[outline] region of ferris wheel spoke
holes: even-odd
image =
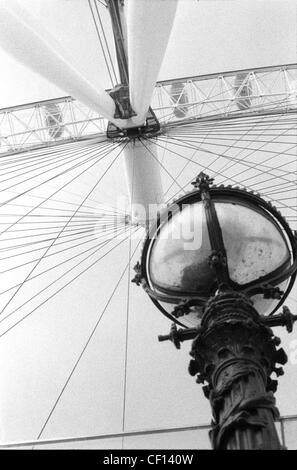
[[[35,270],[42,261],[44,257],[49,251],[53,246],[63,232],[68,226],[71,221],[75,216],[84,203],[88,198],[94,191],[107,173],[113,165],[121,153],[124,147],[123,147],[108,166],[107,168],[96,182],[95,184],[83,199],[77,208],[63,226],[57,235],[46,249],[42,255],[26,276],[23,282],[30,278],[30,277]],[[16,290],[13,294],[9,300],[4,306],[0,312],[1,316],[3,313],[10,303],[18,293],[24,284],[22,283]]]
[[[46,162],[50,161],[55,158],[60,157],[61,162],[68,157],[83,154],[90,149],[91,145],[71,145],[67,146],[63,145],[55,147],[48,148],[41,151],[29,151],[24,158],[21,154],[17,154],[14,158],[8,159],[4,156],[1,157],[0,162],[0,169],[3,169],[2,173],[6,174],[9,172],[6,170],[13,168],[18,168],[21,170],[26,168],[33,167],[44,161]],[[111,144],[107,139],[102,139],[94,145],[98,145],[103,148]]]
[[[262,190],[264,196],[265,194],[265,190],[264,192],[261,184],[262,180],[258,182],[253,184],[249,184],[249,188],[257,187],[257,190]],[[294,206],[294,205],[290,206],[286,204],[285,204],[281,201],[274,202],[277,203],[282,207],[287,209],[291,211],[295,211]],[[225,178],[226,183],[227,182],[232,182],[232,183],[237,185],[241,185],[241,181],[239,180],[235,180],[231,175],[229,178]],[[167,199],[166,203],[168,203],[174,199],[179,193],[179,191],[175,193],[168,199]],[[183,187],[184,188],[188,187],[192,181],[193,177],[191,177]],[[203,164],[192,161],[191,163],[194,163],[200,166],[200,168],[204,169]],[[275,175],[267,180],[263,181],[275,181]],[[216,175],[216,171],[214,170],[213,169],[213,173],[218,177],[220,177],[219,173]],[[188,159],[181,154],[180,156],[183,158]],[[283,185],[287,184],[287,180],[286,183],[282,182]],[[211,168],[211,165],[209,165],[209,168]],[[172,152],[175,153],[177,152]],[[293,189],[295,188],[290,188]]]
[[[80,251],[74,255],[68,256],[62,261],[58,263],[55,262],[54,265],[44,270],[39,273],[32,276],[26,280],[24,280],[0,292],[0,295],[4,294],[18,287],[22,284],[26,284],[31,281],[47,273],[68,263],[81,256],[94,250],[97,253],[105,247],[109,243],[114,239],[126,233],[126,227],[114,227],[106,230],[103,236],[102,235],[92,239],[91,242],[97,242],[84,250]],[[86,246],[89,242],[85,242],[59,251],[55,253],[48,254],[45,258],[51,257],[59,253],[64,253],[68,250],[78,246]],[[105,238],[108,237],[108,239],[103,241],[97,241],[101,238]],[[30,300],[34,299],[36,296],[35,294]],[[74,268],[72,268],[67,272],[69,272]],[[16,266],[15,270],[16,269],[20,266]],[[4,318],[3,319],[4,321],[8,316]]]
[[[262,149],[265,145],[273,143],[285,144],[289,145],[293,143],[293,140],[285,142],[276,140],[283,135],[287,136],[290,129],[287,124],[286,127],[280,134],[279,132],[273,136],[273,139],[269,139],[265,140],[263,145],[256,149],[251,149],[257,151]],[[231,148],[237,147],[236,144],[244,139],[245,136],[250,135],[250,130],[258,126],[258,120],[250,127],[237,137],[230,139],[231,144],[229,146],[225,145],[228,148],[233,147]],[[187,141],[187,135],[181,134],[177,131],[173,132],[172,131],[167,134],[182,138]],[[208,140],[205,137],[205,133],[204,129],[201,133],[201,138],[203,137],[207,142],[211,142],[211,140],[217,140],[224,141],[224,139],[213,138],[211,135]],[[266,136],[266,128],[259,133],[259,136]],[[197,135],[194,128],[189,135],[192,136],[197,137]],[[286,150],[282,148],[283,152],[281,153],[294,157],[295,155],[291,154],[287,154]],[[274,129],[275,120],[269,127],[269,129]],[[296,118],[291,127],[295,130],[296,122]],[[296,133],[292,135],[296,139]],[[259,139],[255,140],[258,144]],[[271,150],[267,153],[273,153]],[[265,119],[263,116],[262,121]],[[246,149],[245,146],[242,150]],[[195,139],[199,141],[199,138]],[[290,147],[294,149],[294,146]],[[280,118],[276,121],[278,122]]]
[[[234,142],[244,141],[248,143],[249,141],[247,138],[257,143],[261,138],[268,142],[273,138],[276,143],[284,144],[293,142],[296,137],[295,129],[296,125],[296,115],[289,120],[285,115],[278,114],[275,119],[271,121],[265,116],[262,117],[261,121],[255,119],[254,121],[249,120],[246,124],[239,127],[232,126],[232,123],[227,123],[226,131],[222,132],[216,122],[210,126],[205,126],[200,123],[184,126],[183,128],[175,127],[164,128],[164,135],[175,135],[181,138],[189,136],[195,136],[198,138],[203,138],[207,135],[210,141],[213,137],[217,138],[215,140],[221,136],[233,139]]]
[[[289,185],[282,184],[282,189],[279,188],[278,190],[271,190],[271,187],[268,188],[269,189],[268,191],[266,190],[267,188],[265,188],[265,193],[268,195],[273,196],[277,194],[281,194],[285,193],[286,195],[287,191],[294,190],[296,190],[297,188],[297,184],[292,182],[292,184],[291,186]]]
[[[57,239],[60,232],[63,228],[63,225],[60,230],[55,233],[55,237],[39,240],[25,244],[21,244],[0,249],[0,254],[4,252],[8,252],[13,250],[13,255],[1,256],[0,261],[4,261],[10,259],[15,258],[37,252],[42,251],[46,248],[48,248],[48,242],[53,242]],[[66,249],[72,249],[82,244],[89,243],[89,238],[94,236],[94,230],[99,233],[99,228],[98,224],[93,224],[91,228],[81,229],[76,229],[76,231],[71,231],[71,233],[59,237],[60,241],[55,243],[55,249],[61,245],[72,243],[72,246]],[[105,234],[108,229],[113,229],[120,226],[122,224],[107,223],[102,226]],[[30,249],[26,251],[16,252],[15,251],[20,248],[27,247],[28,245],[35,246],[39,244],[46,244],[46,247],[42,246],[35,248]],[[74,244],[77,240],[85,240],[82,243]],[[37,261],[41,260],[38,257],[37,260],[32,260],[29,262]],[[92,240],[97,239],[97,236]],[[62,240],[67,237],[67,240]],[[43,257],[46,258],[47,256]]]
[[[112,239],[106,241],[105,246],[112,241],[114,241],[119,235],[121,239],[122,238],[119,242],[94,261],[93,261],[85,268],[50,295],[37,306],[30,311],[18,320],[11,326],[7,328],[4,332],[0,334],[0,338],[6,334],[13,329],[27,318],[36,311],[42,306],[49,300],[55,296],[79,277],[91,268],[108,255],[125,241],[130,236],[123,237],[123,234],[128,231],[126,227],[125,229]],[[97,249],[70,268],[45,287],[39,291],[19,306],[10,312],[4,317],[0,320],[0,324],[8,319],[18,311],[47,290],[66,276],[73,271],[84,262],[89,259],[95,254],[99,252],[103,248],[100,245]],[[22,284],[24,286],[24,280]]]
[[[7,187],[0,190],[0,192],[3,192],[27,182],[33,180],[38,177],[45,175],[53,171],[64,167],[65,169],[61,174],[65,174],[65,173],[70,171],[87,162],[91,159],[97,157],[99,152],[94,149],[84,152],[79,152],[79,156],[75,155],[71,160],[64,163],[60,163],[51,167],[48,171],[43,171],[41,172],[26,178]],[[109,149],[108,145],[101,150],[103,155],[108,155],[108,151]],[[28,171],[23,174],[33,174],[32,170]],[[67,165],[72,165],[68,167]],[[78,163],[76,164],[76,160]],[[74,165],[71,164],[74,163]]]
[[[178,135],[174,135],[173,138],[177,138],[181,141],[189,143],[196,143],[201,144],[202,142],[206,145],[217,147],[222,147],[227,148],[227,150],[233,149],[237,149],[242,151],[245,150],[251,150],[252,154],[259,151],[263,153],[274,154],[274,157],[280,154],[288,156],[292,158],[296,156],[292,153],[284,151],[277,153],[271,150],[267,150],[262,147],[256,148],[244,146],[236,145],[233,139],[208,139],[203,139],[195,138],[195,136],[191,137],[182,137]],[[233,143],[227,144],[214,142],[214,140],[218,140],[221,142],[224,140],[226,140]],[[291,150],[296,148],[296,144],[286,149]],[[264,146],[271,143],[273,140],[271,141],[264,141]],[[250,143],[255,143],[254,141],[250,141]],[[257,141],[257,143],[261,143],[261,141]],[[288,144],[290,143],[285,143]]]
[[[224,166],[220,168],[221,173],[222,172],[228,168],[228,169],[233,168],[231,167],[235,165],[234,164],[230,165],[225,164]],[[257,151],[255,152],[261,151],[261,152],[265,151],[263,149],[268,142],[266,142],[254,151]],[[286,152],[282,151],[283,152],[274,152],[273,159],[276,156],[280,155],[280,153],[288,155]],[[270,139],[269,143],[270,145],[273,141],[275,144],[276,136],[272,139]],[[236,154],[237,158],[240,154],[242,154],[244,149],[242,149],[242,151]],[[249,151],[247,156],[253,155],[253,148],[251,152],[250,153]],[[286,134],[287,129],[284,130],[280,135]],[[270,160],[270,158],[268,158],[261,163],[264,163]],[[296,148],[296,142],[295,145],[290,148]],[[248,149],[250,149],[250,146],[248,146]],[[236,143],[238,141],[237,139]],[[271,127],[272,129],[272,124]]]
[[[20,178],[21,176],[29,174],[32,175],[32,180],[35,177],[34,172],[43,169],[43,171],[36,176],[39,176],[56,168],[53,164],[59,161],[58,167],[69,164],[76,161],[80,158],[85,156],[85,152],[80,151],[78,156],[76,153],[63,158],[62,159],[59,155],[52,158],[48,158],[45,164],[39,164],[35,162],[31,165],[27,165],[24,167],[27,171],[13,170],[4,172],[5,176],[10,175],[13,173],[18,173],[14,175],[7,177],[4,179],[0,180],[0,183],[3,183],[7,181],[10,181],[16,178]],[[26,179],[17,184],[21,184],[24,181],[28,181]],[[47,169],[45,168],[50,167]],[[1,190],[4,191],[5,189]],[[23,170],[23,168],[20,169]]]
[[[84,246],[88,243],[98,242],[98,239],[103,238],[110,237],[114,235],[115,237],[121,234],[124,229],[120,224],[119,226],[115,226],[107,229],[103,231],[103,234],[95,236],[89,240],[81,242],[54,252],[49,254],[45,255],[43,259],[47,259],[62,253],[64,254],[70,250],[76,249],[77,247]],[[4,270],[0,271],[0,275],[29,265],[33,262],[37,261],[41,258],[39,257],[32,260],[27,261],[12,267],[8,268]],[[100,242],[97,246],[104,246],[104,242]],[[28,279],[29,280],[32,278]]]
[[[148,151],[152,158],[156,161],[157,161],[162,170],[170,177],[174,184],[176,184],[182,191],[182,187],[181,186],[175,177],[167,170],[166,166],[162,164],[149,148],[148,149],[147,145],[143,142],[146,141],[146,138],[144,138],[140,140],[142,144]]]
[[[160,142],[168,143],[167,148],[168,153],[179,157],[187,161],[188,164],[193,164],[206,171],[206,170],[210,169],[212,164],[210,163],[206,165],[204,165],[201,161],[197,162],[191,158],[186,157],[184,154],[173,150],[168,144],[172,144],[172,146],[176,147],[176,143],[174,140],[172,143],[170,137],[165,140],[164,138],[160,137],[158,137],[156,144],[158,146],[162,148],[162,149],[165,147],[160,144]],[[202,147],[199,147],[195,148],[194,156],[195,156],[197,152]],[[182,186],[181,188],[183,192],[184,191],[186,186]],[[218,155],[214,155],[213,158],[216,159]],[[168,192],[166,189],[166,193]]]
[[[36,440],[40,439],[54,412],[58,404],[70,381],[82,358],[96,331],[103,317],[115,294],[131,262],[131,260],[135,253],[140,243],[139,241],[136,247],[132,254],[129,258],[129,260],[121,274],[113,289],[111,294],[106,303],[88,338],[85,344],[77,358],[60,392],[44,422],[38,435]],[[138,230],[137,228],[134,230]]]
[[[61,306],[73,292],[84,308],[84,299],[77,287],[92,289],[97,282],[102,306],[94,317],[54,393],[42,413],[33,445],[42,445],[40,439],[52,430],[52,420],[71,396],[69,384],[82,368],[82,360],[103,323],[103,317],[111,325],[108,309],[126,279],[121,330],[121,375],[118,388],[122,399],[118,423],[121,428],[122,446],[128,422],[130,383],[129,362],[132,356],[133,304],[131,285],[131,263],[138,247],[133,237],[145,226],[134,207],[173,201],[176,196],[186,192],[198,172],[204,171],[215,177],[215,185],[236,185],[247,191],[260,191],[265,206],[267,199],[279,209],[290,224],[297,227],[296,175],[297,73],[296,64],[165,80],[155,85],[174,20],[177,0],[130,0],[125,3],[128,26],[124,42],[128,64],[127,82],[122,80],[121,66],[117,71],[114,58],[120,59],[117,44],[110,44],[110,30],[105,30],[103,6],[107,20],[112,5],[121,10],[118,18],[126,30],[123,12],[124,2],[117,0],[87,0],[84,13],[92,29],[90,33],[98,43],[96,53],[103,61],[112,87],[121,82],[123,93],[129,88],[130,96],[118,101],[118,96],[92,84],[75,68],[62,49],[25,9],[17,11],[18,0],[3,0],[0,9],[2,13],[0,42],[27,66],[48,78],[87,105],[87,110],[70,97],[8,108],[0,111],[0,266],[0,327],[0,339],[21,325],[31,334],[30,325],[22,323],[38,311],[36,322],[43,320],[41,314],[53,313],[56,305],[50,301],[60,295]],[[119,208],[122,180],[121,153],[125,167],[131,206],[126,193],[121,203],[124,209]],[[127,98],[136,115],[128,119],[114,118]],[[149,106],[156,118],[156,126],[151,132]],[[86,307],[91,320],[93,298]],[[119,128],[107,126],[106,119]]]
[[[84,208],[92,210],[92,214],[96,210],[100,209],[104,214],[109,214],[116,215],[114,214],[122,215],[122,216],[127,214],[118,207],[115,207],[108,203],[96,200],[89,198],[89,203],[84,205]],[[64,206],[73,206],[77,207],[77,204],[71,201],[63,199],[56,199],[50,196],[50,202],[55,203],[62,204],[64,208]],[[68,194],[70,196],[75,198],[80,197],[80,195],[64,188],[67,187],[68,189],[68,182],[66,187],[59,187],[59,193],[63,188],[63,192]],[[47,206],[48,207],[43,207],[39,205],[38,208],[41,210],[50,210],[54,211],[59,210],[65,212],[71,212],[73,209],[59,209]],[[19,204],[11,202],[9,206],[18,207],[25,207],[36,208],[36,205],[31,205]],[[44,200],[45,198],[39,195],[35,194],[30,194],[30,199],[40,199]],[[90,205],[90,203],[94,203],[96,205]],[[79,178],[80,174],[79,175],[74,178]],[[45,202],[48,202],[47,198]]]
[[[55,245],[59,245],[65,243],[69,243],[69,237],[71,237],[71,241],[78,239],[84,238],[85,234],[93,231],[93,227],[91,228],[83,228],[85,229],[80,228],[75,230],[72,230],[70,234],[68,233],[60,236],[60,242]],[[55,237],[50,238],[46,238],[28,242],[16,244],[17,245],[10,245],[0,249],[0,253],[9,252],[21,248],[31,247],[37,245],[46,243],[55,239]],[[55,235],[59,233],[58,231],[50,233]],[[20,252],[21,255],[29,253],[27,252]],[[5,241],[10,241],[14,239],[6,239]],[[18,238],[23,241],[23,236]],[[78,234],[79,238],[73,238],[77,236]],[[62,240],[67,238],[66,242]],[[50,235],[49,232],[46,236]],[[19,254],[15,255],[18,256]],[[66,230],[63,231],[66,232]],[[82,237],[79,236],[82,235]]]
[[[181,169],[178,174],[177,173],[176,179],[180,179],[181,175],[183,174],[185,170],[189,165],[189,164],[193,163],[193,159],[196,155],[198,150],[195,150],[192,154],[191,156]],[[165,197],[174,185],[176,183],[172,182],[167,188],[164,193],[164,197]],[[165,143],[166,147],[163,148],[167,150],[167,146],[167,145]]]
[[[274,168],[264,164],[257,162],[257,166],[255,168],[255,162],[249,161],[245,159],[239,159],[233,156],[225,154],[221,154],[217,152],[214,152],[206,148],[201,146],[199,149],[207,154],[211,154],[215,156],[220,156],[225,159],[231,161],[241,164],[244,168],[253,169],[260,174],[264,174],[263,173],[272,175],[273,177],[277,177],[285,181],[289,182],[291,181],[284,178],[283,174],[288,175],[292,175],[292,176],[296,173],[292,171],[287,171],[282,169],[278,170],[282,175],[275,174],[271,172],[275,169]],[[186,148],[194,149],[198,147],[191,145],[187,145],[182,141],[173,137],[170,138],[175,142],[177,146],[180,146]],[[227,179],[226,175],[224,179]],[[242,174],[242,172],[239,173]]]
[[[115,69],[115,67],[111,55],[110,49],[107,41],[98,7],[96,0],[88,0],[88,3],[92,18],[95,28],[97,37],[103,54],[105,63],[111,83],[113,88],[119,81]]]
[[[8,204],[38,188],[47,183],[51,182],[57,178],[68,173],[70,171],[74,169],[78,168],[86,163],[86,160],[85,162],[76,164],[73,168],[65,170],[61,172],[34,186],[20,193],[17,193],[16,195],[1,203],[0,202],[0,207],[2,207],[6,204]],[[91,161],[91,164],[86,168],[84,168],[80,174],[75,176],[71,182],[82,174],[90,170],[96,164],[101,161],[109,155],[109,151],[106,151],[102,157],[98,158],[98,153],[94,156],[90,157],[87,162]],[[52,194],[53,195],[57,193],[62,189],[70,183],[68,182]],[[46,201],[49,197],[45,199]]]
[[[226,149],[223,153],[216,151],[216,147],[224,147],[224,145],[214,144],[213,152],[218,155],[217,161],[224,158],[228,161],[220,168],[216,171],[223,175],[227,175],[227,169],[230,174],[230,170],[238,166],[242,165],[246,162],[253,165],[252,161],[248,160],[247,157],[251,155],[256,155],[257,159],[254,164],[260,165],[259,169],[275,171],[285,175],[290,175],[294,174],[295,158],[293,154],[289,154],[285,152],[267,151],[259,147],[259,155],[257,155],[257,149],[250,148],[249,146],[243,147],[232,145]],[[275,161],[280,155],[290,157],[290,161],[283,163],[280,165],[267,165],[267,163]],[[235,156],[226,153],[232,149],[237,149],[242,150]],[[268,159],[258,157],[263,154],[267,153],[271,155]],[[238,158],[241,153],[250,149],[252,150],[246,155],[242,155],[241,159]],[[233,174],[233,177],[243,174],[241,168],[238,173]],[[254,175],[241,180],[242,183],[251,179]],[[192,140],[184,139],[181,141],[190,143],[195,141]],[[199,146],[200,150],[205,151],[206,142],[203,147]],[[296,149],[296,144],[289,148],[289,150]],[[198,140],[197,140],[198,145],[204,143]],[[210,151],[210,145],[206,148]],[[253,170],[253,166],[249,167]],[[278,176],[276,172],[274,176]],[[228,176],[225,178],[228,179]]]
[[[190,158],[185,164],[182,168],[177,176],[177,178],[181,177],[181,176],[189,165],[189,164],[194,163],[196,162],[193,160],[197,153],[200,149],[200,146],[205,143],[206,140],[210,134],[212,130],[210,129],[205,129],[208,131],[203,130],[202,140],[200,144],[197,149],[195,149]],[[214,165],[219,158],[218,156],[215,160],[208,165],[203,167],[205,171],[209,170],[211,165]],[[167,189],[165,192],[164,196],[168,193],[171,188],[172,188],[173,184],[171,184]],[[166,148],[167,150],[168,139],[166,142]],[[165,146],[164,148],[164,153],[165,151]]]
[[[70,155],[77,150],[81,149],[81,145],[77,145],[75,146],[70,146],[70,148],[63,147],[55,147],[49,150],[48,147],[46,150],[38,151],[34,151],[30,152],[24,156],[22,154],[18,154],[12,158],[8,158],[8,156],[1,156],[0,163],[0,168],[3,168],[3,172],[6,172],[7,168],[11,168],[20,166],[25,168],[28,162],[34,162],[40,160],[45,160],[55,155],[59,155],[63,157],[65,155]],[[105,144],[107,141],[105,139]]]
[[[269,145],[271,143],[284,145],[292,145],[292,144],[296,138],[296,133],[291,134],[288,132],[296,126],[296,119],[291,126],[286,125],[286,128],[283,129],[281,133],[267,134],[266,129],[262,130],[262,132],[255,133],[251,132],[257,125],[251,127],[246,129],[242,132],[223,134],[214,130],[209,131],[205,130],[202,133],[195,130],[188,132],[171,132],[167,134],[180,138],[196,140],[203,139],[208,142],[216,144],[217,141],[221,142],[226,148],[228,146],[228,142],[232,142],[231,146],[237,142],[241,142],[249,145],[252,143]],[[274,126],[272,125],[270,130],[274,130]],[[284,148],[284,153],[287,154],[287,152]],[[287,155],[294,156],[292,153]],[[205,137],[207,133],[208,138]],[[284,140],[285,137],[288,140]]]
[[[268,120],[266,116],[262,117],[261,121],[256,120],[247,122],[237,126],[229,122],[224,126],[219,126],[218,122],[214,121],[213,125],[209,125],[205,126],[198,122],[181,127],[168,127],[168,131],[181,136],[186,135],[190,135],[205,136],[206,132],[210,135],[231,137],[239,135],[240,136],[245,137],[246,133],[250,136],[260,137],[264,135],[268,137],[275,137],[277,132],[287,129],[290,124],[294,125],[296,121],[296,115],[295,115],[289,119],[283,114],[278,122],[278,128],[275,124],[275,120]],[[294,137],[295,133],[290,134],[288,128],[287,136]],[[275,132],[270,134],[267,131],[273,131]],[[164,127],[165,133],[167,129]],[[272,122],[273,128],[271,125]]]
[[[130,309],[130,297],[131,275],[131,262],[134,255],[139,245],[141,240],[138,243],[132,255],[132,224],[130,227],[128,253],[127,280],[127,289],[126,310],[125,333],[125,342],[124,365],[123,395],[122,420],[122,433],[125,429],[126,415],[126,408],[127,386],[127,378],[128,356],[129,331]],[[130,220],[132,221],[133,215],[133,206],[135,187],[137,173],[135,171],[137,168],[135,164],[135,160],[133,160],[132,170],[131,193]]]

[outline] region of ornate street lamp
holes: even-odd
[[[156,306],[174,322],[169,335],[159,337],[160,341],[171,339],[178,349],[182,340],[193,339],[189,371],[192,376],[197,375],[197,383],[207,383],[203,388],[204,393],[211,403],[213,416],[211,436],[212,444],[215,449],[281,449],[274,423],[278,416],[274,395],[278,381],[271,379],[271,374],[282,375],[284,370],[275,364],[286,364],[287,358],[283,349],[277,349],[281,341],[273,333],[271,327],[283,325],[291,332],[297,316],[291,314],[286,306],[280,314],[275,314],[292,288],[296,276],[297,264],[297,247],[296,238],[283,217],[273,206],[257,195],[238,188],[215,186],[207,175],[201,172],[193,183],[195,190],[180,198],[159,216],[155,224],[148,232],[144,245],[141,260],[135,267],[136,275],[133,281],[142,285]]]

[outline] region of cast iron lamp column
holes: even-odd
[[[259,315],[250,302],[245,296],[231,292],[219,294],[212,298],[206,306],[201,325],[201,330],[193,342],[191,353],[194,359],[190,362],[189,371],[192,376],[198,374],[197,382],[205,382],[209,384],[203,387],[205,396],[210,400],[213,415],[212,430],[210,434],[212,443],[214,449],[281,449],[274,422],[279,416],[273,394],[276,384],[269,378],[272,372],[282,373],[282,369],[276,369],[275,362],[286,363],[286,355],[282,349],[277,350],[278,339],[274,337],[271,329],[262,324]]]
[[[204,393],[211,403],[213,418],[210,436],[214,449],[282,449],[274,423],[279,416],[274,397],[277,381],[271,379],[271,374],[282,375],[284,371],[275,364],[285,364],[287,360],[285,352],[278,348],[281,340],[273,335],[272,326],[285,325],[290,332],[297,317],[292,315],[285,306],[281,314],[274,314],[289,293],[296,276],[296,239],[283,218],[276,210],[258,196],[236,188],[211,187],[213,180],[201,172],[194,184],[196,191],[179,199],[166,215],[166,221],[162,216],[148,234],[142,254],[141,262],[136,265],[136,275],[134,282],[143,286],[157,307],[175,322],[168,336],[160,336],[160,340],[171,339],[178,349],[182,340],[193,339],[189,372],[197,378],[197,383],[206,383],[203,388]],[[199,220],[200,245],[185,251],[184,239],[169,239],[176,227],[181,227],[189,220],[193,222]],[[245,220],[250,217],[254,225],[249,227]],[[177,331],[176,323],[183,327]]]

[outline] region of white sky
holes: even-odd
[[[36,437],[90,331],[111,291],[109,286],[117,278],[127,259],[127,248],[120,253],[113,254],[101,264],[100,270],[107,275],[98,277],[96,268],[66,290],[10,334],[0,339],[0,427],[3,441],[30,440]],[[211,0],[207,1],[181,0],[175,24],[160,75],[161,79],[246,68],[296,62],[297,2],[293,0]],[[189,343],[184,344],[181,351],[175,350],[171,344],[159,344],[156,339],[158,334],[168,332],[170,323],[158,313],[143,291],[133,285],[130,289],[131,295],[129,333],[126,430],[202,424],[210,422],[210,407],[202,393],[201,388],[187,372]],[[102,323],[86,352],[43,436],[45,438],[96,434],[121,431],[122,424],[124,333],[126,309],[127,279],[123,280],[117,296],[109,307]],[[23,0],[24,5],[34,11],[70,52],[83,73],[96,85],[97,78],[109,86],[106,72],[102,70],[100,57],[86,0]],[[0,49],[1,74],[0,79],[0,107],[68,95],[67,90],[60,90],[21,65]],[[297,378],[297,366],[290,363],[285,368],[285,376],[280,378],[278,405],[282,414],[297,413],[295,385]],[[297,338],[296,333],[290,335],[280,332],[288,353],[289,341]]]

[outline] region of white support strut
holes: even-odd
[[[99,86],[92,85],[66,58],[68,54],[63,54],[61,46],[51,35],[50,33],[40,26],[37,19],[21,6],[19,2],[15,0],[0,0],[0,46],[22,63],[49,80],[58,87],[63,89],[69,94],[100,114],[111,121],[113,120],[115,105],[112,99],[104,89]]]
[[[127,10],[128,56],[130,98],[132,107],[138,116],[132,120],[139,125],[144,122],[147,111],[151,103],[151,99],[152,95],[169,39],[176,12],[177,0],[129,0]]]
[[[147,140],[144,144],[137,140],[128,144],[124,151],[127,184],[130,194],[130,199],[132,207],[132,212],[131,216],[134,223],[144,224],[156,215],[157,206],[163,203],[163,191],[161,179],[160,168],[155,144]]]

